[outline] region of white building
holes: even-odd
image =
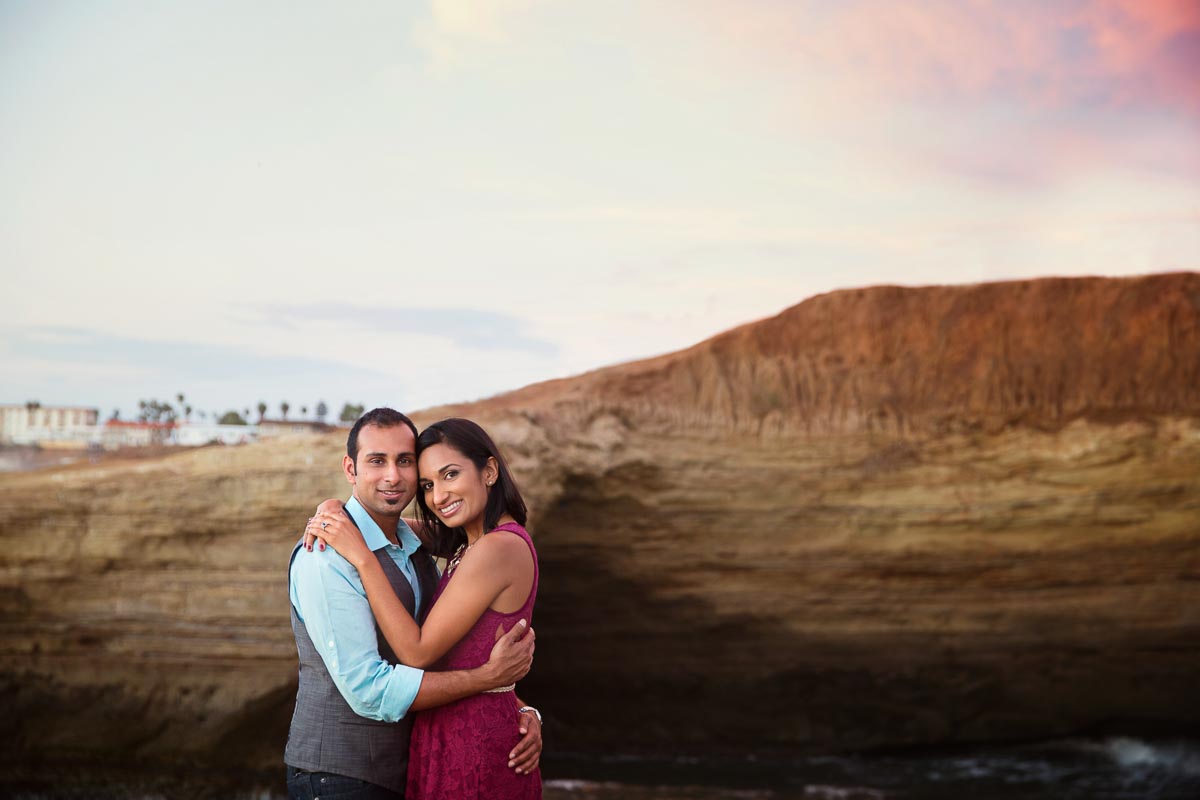
[[[23,405],[9,404],[0,405],[0,444],[37,444],[53,446],[84,446],[98,439],[99,430],[97,426],[99,412],[96,408],[76,407],[44,406],[32,403]]]
[[[259,422],[257,427],[259,438],[266,439],[287,436],[298,436],[320,434],[333,430],[332,426],[320,422],[308,420],[276,420],[264,419]]]
[[[258,426],[194,423],[182,421],[158,422],[112,419],[100,424],[98,409],[79,407],[53,407],[13,404],[0,406],[0,444],[35,445],[45,449],[82,449],[92,446],[102,446],[109,451],[125,447],[145,447],[155,445],[199,446],[214,443],[233,445],[257,440],[259,433]],[[276,435],[294,431],[307,431],[309,423],[286,423],[287,427],[275,431]]]
[[[144,447],[154,445],[181,446],[200,446],[215,443],[234,445],[251,442],[257,439],[257,428],[252,425],[230,425],[182,422],[155,422],[110,420],[103,425],[102,442],[106,449],[118,449],[122,447]]]
[[[152,445],[172,444],[176,426],[174,422],[123,421],[114,419],[106,422],[102,427],[101,442],[106,449],[113,450],[125,447],[144,447]]]
[[[230,445],[240,444],[254,441],[257,437],[257,430],[255,425],[232,425],[196,423],[185,422],[177,425],[174,431],[173,439],[171,443],[183,446],[197,446],[215,443]]]

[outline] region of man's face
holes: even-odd
[[[354,485],[354,495],[378,523],[380,517],[390,520],[397,518],[414,497],[417,483],[417,470],[415,452],[415,438],[411,429],[405,424],[385,428],[369,425],[359,430],[357,460],[353,463],[348,455],[344,457],[344,471],[349,482]]]

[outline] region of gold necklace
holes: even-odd
[[[472,544],[468,543],[464,543],[456,550],[447,566],[446,573],[448,575],[452,574],[459,564],[466,552],[471,548]]]

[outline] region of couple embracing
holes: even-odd
[[[326,501],[309,522],[304,539],[293,550],[289,570],[291,617],[300,663],[298,694],[285,754],[290,799],[332,798],[433,800],[443,798],[540,798],[541,715],[516,697],[515,684],[530,669],[535,641],[530,623],[538,582],[537,556],[525,527],[526,507],[505,461],[486,431],[467,419],[446,419],[420,432],[406,415],[380,407],[362,416],[350,431],[343,468],[354,494],[348,502]],[[405,520],[401,513],[416,495],[419,517]],[[433,557],[447,560],[440,578]]]

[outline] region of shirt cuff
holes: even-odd
[[[383,720],[391,722],[398,721],[407,715],[420,689],[424,674],[423,670],[398,664],[392,666],[392,674],[380,702],[380,715]]]

